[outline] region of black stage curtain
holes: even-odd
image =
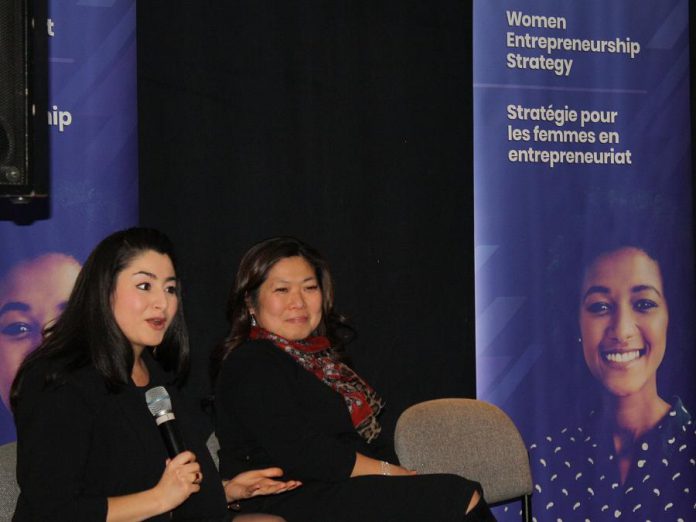
[[[194,366],[188,388],[200,396],[208,391],[206,368],[210,348],[224,336],[227,293],[241,255],[254,242],[275,235],[294,235],[317,247],[329,259],[336,282],[338,310],[350,316],[359,336],[348,348],[354,366],[389,402],[384,422],[389,430],[402,410],[414,402],[443,396],[473,396],[475,392],[474,347],[471,2],[454,0],[346,1],[266,1],[146,0],[137,4],[140,159],[140,212],[142,224],[165,230],[178,245],[187,316],[193,342]]]

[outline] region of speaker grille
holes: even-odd
[[[28,126],[29,114],[28,81],[27,18],[26,1],[18,0],[0,0],[0,72],[0,145],[0,187],[28,185],[28,143],[29,135]]]

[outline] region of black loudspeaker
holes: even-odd
[[[31,27],[32,23],[28,4],[31,0],[0,0],[0,196],[36,196],[41,192],[45,192],[47,187],[40,187],[38,192],[31,157],[33,146],[33,113],[31,75],[32,64],[31,57]]]

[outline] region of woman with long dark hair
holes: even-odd
[[[281,466],[289,478],[303,481],[303,488],[276,496],[253,499],[240,503],[239,509],[269,512],[283,516],[289,522],[338,521],[436,521],[492,520],[478,484],[454,475],[418,475],[398,465],[390,442],[382,437],[379,416],[384,404],[378,394],[342,360],[339,352],[352,333],[345,319],[334,311],[333,283],[327,263],[317,251],[293,237],[276,237],[256,244],[243,256],[228,303],[229,336],[214,354],[216,432],[221,444],[220,472],[226,478],[250,467]]]
[[[95,248],[81,270],[62,316],[47,330],[42,344],[23,361],[10,392],[18,433],[17,478],[21,491],[13,521],[46,521],[229,520],[227,501],[296,487],[273,479],[281,470],[255,470],[222,484],[205,444],[205,434],[200,432],[177,390],[188,369],[189,349],[172,244],[162,233],[151,229],[133,228],[110,235]],[[146,392],[156,386],[164,386],[171,399],[186,450],[168,460],[166,448],[146,402]]]

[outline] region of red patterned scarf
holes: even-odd
[[[251,330],[249,337],[254,340],[259,339],[269,340],[288,354],[303,368],[313,374],[320,380],[335,391],[342,395],[349,411],[355,429],[363,438],[370,442],[378,436],[381,430],[377,417],[384,406],[384,402],[369,385],[345,364],[339,361],[327,338],[322,336],[310,337],[301,341],[289,341],[263,329],[255,326]]]

